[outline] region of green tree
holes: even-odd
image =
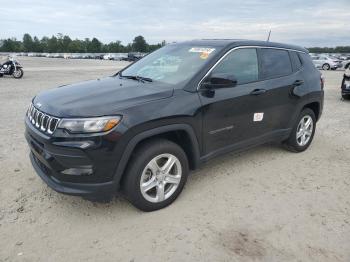
[[[62,39],[62,52],[69,52],[69,45],[70,45],[72,41],[70,37],[65,35]]]
[[[27,32],[25,35],[24,33],[23,40],[23,51],[28,52],[34,51],[34,43],[32,37]]]
[[[39,39],[37,38],[39,37],[34,36],[33,41],[33,47],[32,51],[37,52],[43,52],[43,48],[41,43]]]
[[[94,38],[90,41],[92,42],[89,42],[87,47],[87,51],[93,53],[97,53],[101,52],[102,43],[96,38]]]
[[[36,36],[32,37],[29,33],[25,33],[21,42],[14,38],[0,39],[0,51],[7,52],[48,52],[52,53],[65,52],[81,53],[88,52],[98,53],[103,52],[109,52],[114,53],[135,51],[144,52],[151,52],[166,44],[165,40],[164,42],[158,44],[148,45],[143,36],[138,36],[134,38],[133,42],[126,45],[124,45],[119,41],[111,42],[105,45],[96,38],[91,39],[87,38],[83,40],[76,39],[72,40],[69,36],[61,34],[54,35],[50,38],[46,36],[42,37],[40,41]],[[347,50],[348,47],[336,47],[340,50]]]
[[[22,42],[17,40],[15,39],[17,38],[10,38],[2,40],[2,45],[0,50],[4,52],[21,52],[22,50]]]
[[[135,37],[133,41],[132,46],[133,51],[144,52],[148,51],[147,50],[148,45],[143,36],[139,35],[140,36]]]
[[[117,42],[112,42],[107,45],[107,48],[108,52],[113,53],[118,53],[123,52],[123,48],[125,48],[121,45],[121,41],[115,41]]]
[[[59,46],[58,42],[57,37],[53,36],[49,39],[48,38],[47,45],[47,52],[53,53],[58,52],[59,48]]]
[[[84,52],[84,49],[81,41],[76,39],[76,40],[71,41],[68,47],[68,52],[75,53],[80,53]]]

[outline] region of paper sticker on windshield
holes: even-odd
[[[208,55],[214,51],[216,49],[214,48],[207,48],[195,47],[191,47],[193,48],[189,49],[189,52],[198,53],[207,53]]]
[[[201,59],[207,59],[209,55],[210,54],[206,52],[202,52],[200,56]]]

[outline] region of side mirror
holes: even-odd
[[[234,75],[227,74],[225,73],[215,73],[210,75],[209,75],[202,84],[202,87],[207,89],[211,89],[226,88],[233,87],[237,85],[237,80]]]

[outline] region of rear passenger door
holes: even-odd
[[[295,97],[292,96],[292,91],[295,86],[299,85],[303,85],[303,79],[301,75],[295,74],[292,65],[290,55],[288,50],[273,48],[259,48],[258,52],[260,64],[260,76],[262,88],[266,89],[266,93],[261,102],[263,104],[264,112],[264,120],[268,130],[272,132],[275,131],[289,128],[291,118],[295,109]]]

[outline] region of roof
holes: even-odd
[[[222,47],[226,47],[247,46],[257,46],[270,47],[283,48],[295,50],[308,53],[308,50],[304,48],[299,46],[280,43],[264,41],[253,40],[237,39],[201,39],[199,40],[194,40],[183,42],[185,43],[195,45],[204,45]]]

